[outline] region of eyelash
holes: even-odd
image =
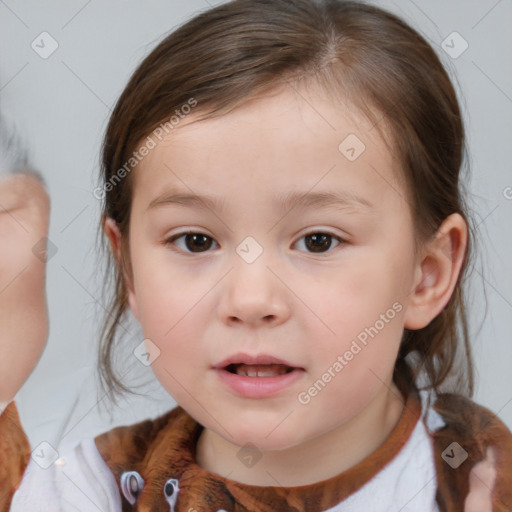
[[[175,234],[165,240],[164,245],[169,246],[174,245],[175,241],[187,235],[195,234],[204,236],[209,239],[214,240],[213,238],[203,233],[190,230]],[[329,236],[338,241],[340,245],[347,243],[345,240],[331,232],[318,230],[319,231],[312,231],[305,234],[297,240],[301,240],[306,237],[311,235],[320,234]],[[197,253],[185,251],[171,247],[171,249],[177,252],[184,253],[188,255],[201,254],[209,251],[197,252]],[[313,252],[309,252],[309,254],[317,254],[315,255],[329,254],[334,249],[330,248],[325,252],[321,252],[317,253]]]

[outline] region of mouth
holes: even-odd
[[[304,368],[296,366],[293,362],[284,360],[267,354],[252,355],[244,353],[236,353],[213,366],[219,381],[232,393],[238,396],[251,399],[264,399],[283,393],[297,385],[298,381],[303,378],[306,372]]]
[[[273,377],[287,374],[295,370],[304,370],[304,368],[298,367],[294,363],[276,357],[271,355],[265,354],[252,355],[240,352],[229,357],[218,363],[213,366],[215,369],[224,370],[234,375],[254,377]]]
[[[254,365],[242,363],[231,363],[224,367],[220,367],[215,369],[218,378],[228,390],[238,396],[253,399],[257,399],[270,398],[286,391],[297,385],[297,382],[302,379],[305,373],[302,369],[281,364],[260,364]]]
[[[281,364],[250,364],[240,363],[236,364],[232,363],[223,368],[230,373],[241,376],[252,377],[261,377],[266,378],[271,377],[275,377],[289,373],[291,373],[296,368]]]

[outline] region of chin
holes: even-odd
[[[275,428],[275,423],[270,428],[266,424],[261,426],[253,425],[249,428],[244,428],[244,426],[240,426],[240,430],[232,427],[228,429],[233,437],[228,436],[226,440],[242,448],[247,446],[248,444],[252,445],[263,452],[270,451],[279,451],[288,449],[302,442],[295,438],[291,432],[284,430],[281,432],[272,432]]]

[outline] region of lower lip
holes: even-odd
[[[293,384],[302,377],[304,370],[300,369],[295,369],[291,372],[281,375],[273,377],[251,377],[234,374],[222,368],[217,368],[216,371],[221,381],[230,389],[238,395],[249,398],[263,398],[275,395]]]

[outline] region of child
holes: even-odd
[[[10,510],[209,511],[504,511],[512,508],[512,434],[494,414],[471,401],[473,380],[463,292],[473,239],[459,179],[465,136],[455,90],[431,46],[404,22],[378,8],[340,0],[235,0],[200,14],[164,39],[136,70],[113,111],[103,144],[102,185],[93,193],[103,200],[103,229],[112,251],[115,291],[101,342],[101,370],[112,396],[126,388],[112,366],[118,324],[130,309],[144,331],[145,359],[179,406],[161,417],[112,430],[79,444],[75,450],[43,468],[30,453],[13,400],[0,418],[1,494],[3,510]]]

